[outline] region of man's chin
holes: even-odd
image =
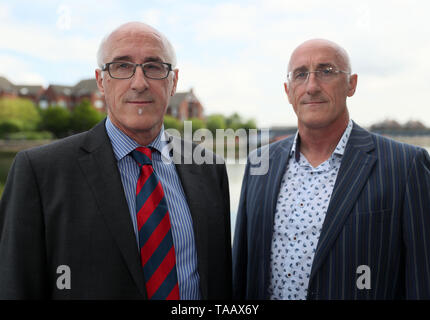
[[[304,126],[310,129],[321,129],[325,128],[329,126],[330,122],[329,120],[323,117],[314,116],[312,117],[306,117],[300,121]]]

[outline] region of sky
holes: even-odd
[[[0,1],[0,74],[15,84],[74,85],[80,80],[94,77],[97,48],[102,38],[120,24],[131,21],[142,21],[154,26],[169,38],[176,50],[179,72],[178,91],[193,90],[205,108],[205,114],[221,113],[227,115],[237,112],[246,119],[253,118],[261,128],[296,125],[296,117],[284,91],[284,85],[289,58],[294,48],[308,39],[321,38],[332,40],[346,49],[351,59],[353,73],[358,73],[358,84],[356,92],[347,102],[351,118],[364,127],[386,119],[394,119],[401,123],[416,119],[430,127],[430,18],[430,2],[425,0],[363,0],[359,1],[341,0],[296,0],[246,0],[238,1],[206,0],[82,1],[21,1]]]

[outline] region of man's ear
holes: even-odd
[[[349,82],[348,97],[352,97],[354,94],[357,86],[357,82],[358,78],[357,74],[352,74],[350,77]]]
[[[96,80],[98,88],[101,94],[104,96],[103,76],[102,72],[104,72],[100,69],[96,69],[95,72]]]
[[[290,90],[289,86],[287,82],[284,82],[284,89],[287,96],[288,100],[290,103],[291,104],[292,104],[290,100],[289,94],[289,90]]]
[[[174,69],[173,72],[173,82],[172,89],[170,94],[172,97],[176,93],[176,89],[178,80],[178,74],[179,70],[178,69]]]

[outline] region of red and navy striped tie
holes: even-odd
[[[152,154],[150,148],[143,147],[139,147],[131,152],[131,155],[138,164],[141,170],[136,189],[136,208],[139,242],[139,246],[148,299],[159,300],[179,300],[179,293],[176,266],[175,252],[173,244],[169,214],[167,204],[161,184],[152,166]]]

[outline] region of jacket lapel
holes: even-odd
[[[374,149],[374,144],[370,134],[366,131],[354,123],[353,127],[341,164],[323,225],[318,243],[311,271],[310,282],[322,264],[343,227],[345,222],[349,215],[376,161],[376,157],[368,153]]]
[[[270,226],[272,232],[273,226],[274,216],[282,179],[286,170],[290,153],[294,138],[294,136],[282,141],[279,146],[275,147],[269,145],[269,148],[273,148],[268,152],[270,152],[269,172],[264,176],[264,192],[263,199],[267,199],[267,205],[266,210],[269,214],[264,215],[270,220],[266,221],[268,226]]]
[[[110,141],[105,130],[104,120],[87,133],[86,139],[81,147],[87,153],[78,159],[78,160],[98,204],[102,218],[111,232],[120,250],[137,286],[144,297],[146,296],[143,274],[140,263],[136,240],[131,220],[129,214],[129,209],[125,197],[120,176]]]
[[[263,268],[265,276],[264,283],[264,293],[267,293],[267,288],[270,282],[270,257],[272,241],[274,220],[275,212],[282,180],[287,167],[289,156],[294,139],[294,135],[275,144],[268,145],[269,159],[269,170],[259,181],[263,187],[260,201],[263,201],[262,222],[262,239],[266,240],[263,242],[264,249]]]

